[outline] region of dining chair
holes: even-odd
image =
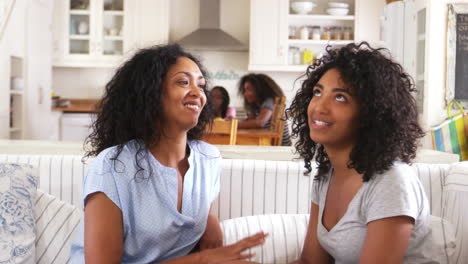
[[[235,145],[236,143],[237,133],[238,119],[225,120],[221,119],[215,119],[211,127],[209,127],[207,131],[203,134],[202,140],[212,144],[229,145]]]
[[[282,142],[282,139],[284,131],[285,124],[284,113],[286,105],[286,98],[287,97],[284,96],[280,97],[276,97],[274,101],[274,105],[273,112],[271,117],[270,126],[270,130],[275,132],[279,135],[273,139],[272,140],[272,145],[276,146],[280,146]]]

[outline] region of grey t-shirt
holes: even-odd
[[[389,170],[382,174],[375,175],[372,179],[364,183],[350,202],[344,215],[330,231],[325,228],[322,222],[326,196],[331,176],[331,172],[320,181],[315,180],[313,184],[312,202],[319,206],[319,218],[317,230],[318,239],[321,245],[335,260],[335,264],[348,263],[358,263],[364,243],[367,230],[367,223],[384,218],[404,215],[413,218],[415,222],[410,238],[409,244],[402,263],[426,263],[430,260],[422,255],[426,248],[431,246],[430,223],[430,207],[421,183],[412,169],[406,163],[396,162]]]

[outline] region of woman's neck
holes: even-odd
[[[159,162],[163,165],[167,167],[177,168],[182,161],[188,157],[187,150],[187,138],[186,134],[182,137],[170,137],[162,135],[158,143],[151,147],[150,146],[150,151]]]

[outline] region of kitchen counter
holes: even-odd
[[[60,101],[64,101],[66,100],[70,101],[70,104],[66,106],[60,107],[52,107],[52,111],[60,111],[66,113],[97,113],[98,111],[96,107],[99,101],[99,99],[60,99]]]

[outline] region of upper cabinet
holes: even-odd
[[[303,72],[309,64],[324,54],[327,45],[342,46],[364,37],[369,42],[379,42],[379,18],[381,10],[383,4],[373,1],[366,5],[362,5],[363,0],[299,0],[251,0],[250,52],[249,70],[256,71],[284,71]],[[376,23],[368,23],[373,20]]]
[[[156,44],[167,43],[168,21],[168,0],[142,0],[138,1],[124,0],[56,0],[54,12],[54,40],[53,44],[54,60],[54,66],[61,67],[116,67],[126,55],[137,48],[146,40],[151,40],[149,44]],[[144,38],[140,31],[147,25],[151,25]]]

